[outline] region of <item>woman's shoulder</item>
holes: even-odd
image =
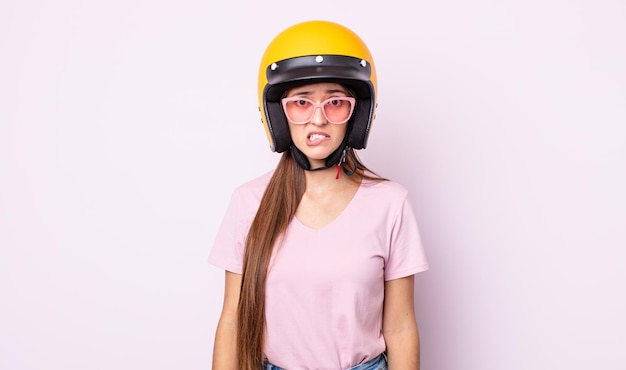
[[[407,197],[409,191],[402,185],[394,181],[385,179],[363,179],[361,187],[364,191],[369,192],[378,196],[392,197],[403,198]]]
[[[383,218],[393,218],[400,214],[409,201],[409,194],[407,189],[401,184],[391,180],[382,180],[363,179],[358,194],[357,200],[354,204],[358,204],[359,208],[363,213],[371,216],[375,214]]]

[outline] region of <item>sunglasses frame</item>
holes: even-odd
[[[296,124],[305,124],[311,121],[317,109],[320,108],[323,115],[329,123],[336,124],[343,124],[347,122],[351,117],[354,111],[356,100],[354,97],[332,97],[325,100],[319,103],[317,103],[308,98],[297,96],[292,97],[288,97],[281,100],[283,108],[285,115],[291,123]],[[340,122],[333,121],[327,117],[324,106],[325,107],[329,102],[335,100],[347,101],[350,102],[350,111],[346,119]],[[287,104],[294,101],[298,101],[301,100],[305,101],[313,105],[313,109],[311,115],[307,120],[303,121],[295,121],[290,118],[287,112]]]

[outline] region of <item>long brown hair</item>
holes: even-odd
[[[304,170],[295,163],[290,151],[286,151],[282,156],[260,202],[259,208],[249,230],[244,253],[242,283],[238,308],[237,348],[238,368],[242,370],[258,370],[262,368],[265,327],[265,290],[267,274],[274,245],[279,237],[285,230],[295,214],[306,188],[306,182]],[[359,182],[363,179],[384,180],[365,167],[351,147],[343,165],[348,172],[354,172],[350,178]]]

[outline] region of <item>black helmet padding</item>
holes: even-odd
[[[350,126],[347,132],[347,145],[355,149],[362,149],[366,147],[368,135],[375,109],[374,95],[375,95],[374,87],[370,80],[371,74],[371,66],[364,60],[348,56],[330,55],[296,57],[277,62],[267,67],[266,73],[268,82],[265,87],[263,93],[264,110],[266,114],[267,127],[274,140],[274,146],[273,150],[279,153],[289,149],[291,145],[291,139],[287,120],[282,108],[281,100],[286,91],[294,87],[312,83],[327,82],[338,83],[347,87],[355,93],[356,103],[353,115],[348,123]]]

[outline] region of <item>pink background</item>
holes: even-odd
[[[265,46],[277,32],[298,21],[319,18],[342,22],[364,37],[374,55],[379,76],[380,106],[368,148],[360,154],[369,166],[410,189],[432,270],[417,276],[416,309],[421,329],[423,370],[624,369],[626,252],[626,47],[626,4],[622,1],[447,1],[439,2],[322,0],[308,4],[279,0],[271,2],[148,1],[11,0],[0,2],[0,370],[209,369],[214,329],[221,308],[223,273],[205,261],[233,187],[272,168],[279,156],[270,152],[258,115],[256,89],[257,65]]]

